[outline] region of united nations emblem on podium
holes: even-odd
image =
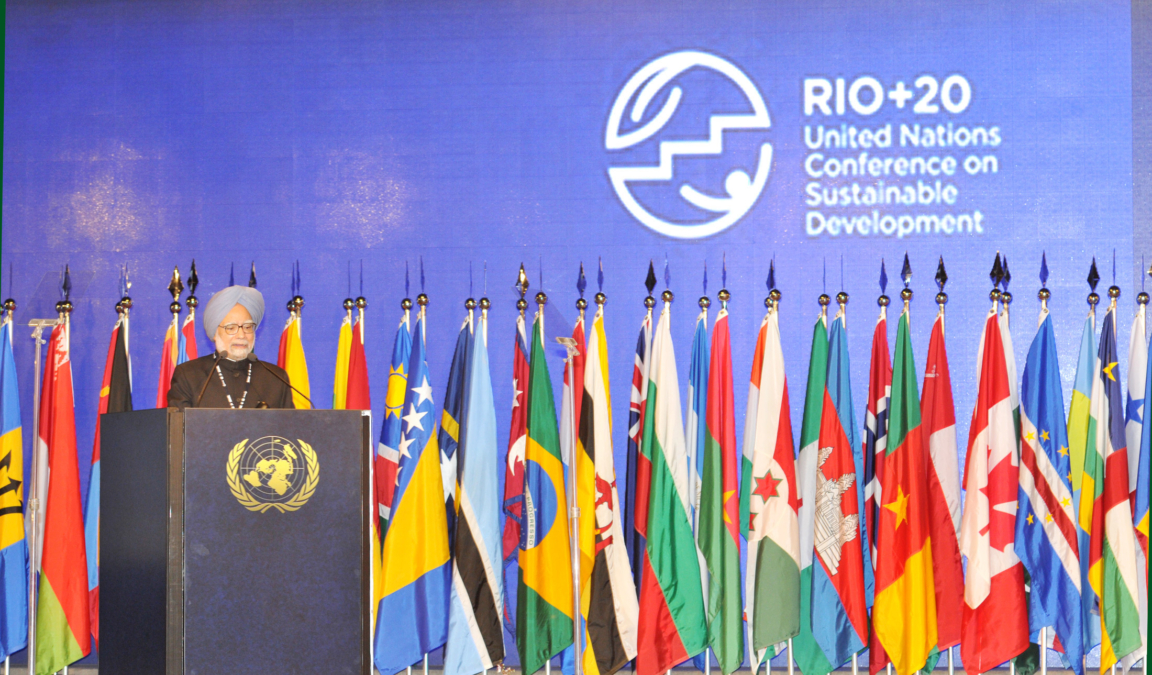
[[[315,450],[303,440],[292,441],[278,436],[266,436],[250,441],[245,439],[236,444],[228,454],[226,472],[228,486],[239,503],[250,511],[263,512],[274,509],[282,513],[297,510],[306,504],[315,491],[319,480],[319,467]]]

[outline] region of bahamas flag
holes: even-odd
[[[27,574],[28,559],[23,512],[23,450],[19,401],[12,341],[12,323],[10,313],[0,325],[0,469],[4,473],[0,487],[0,613],[0,659],[27,646],[28,603]]]
[[[425,355],[424,312],[422,308],[415,329],[415,342],[409,366],[410,378],[404,400],[403,431],[399,446],[400,459],[391,520],[384,542],[382,568],[384,579],[383,598],[379,604],[375,641],[375,664],[382,675],[391,675],[405,669],[445,643],[448,625],[447,620],[451,572],[439,450],[436,438],[435,408]]]
[[[523,520],[520,533],[516,636],[523,674],[529,675],[542,668],[548,660],[572,644],[574,604],[571,571],[571,557],[564,473],[552,387],[545,359],[543,313],[541,306],[533,326],[527,408],[527,439],[524,458]]]

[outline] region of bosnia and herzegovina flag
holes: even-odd
[[[937,643],[936,611],[927,506],[927,475],[914,361],[909,335],[908,314],[906,309],[900,317],[894,355],[887,453],[884,459],[884,474],[877,529],[876,593],[873,614],[873,630],[899,675],[908,675],[923,668]]]
[[[100,453],[101,433],[100,414],[123,412],[133,410],[132,400],[130,362],[128,352],[128,339],[129,329],[128,310],[123,310],[113,328],[100,393],[87,500],[84,513],[85,537],[87,554],[90,618],[92,635],[99,649],[99,534],[100,512]]]
[[[829,663],[837,667],[865,647],[868,640],[868,601],[874,583],[866,529],[860,516],[863,511],[863,497],[858,477],[863,475],[863,455],[854,432],[856,426],[851,396],[850,371],[844,306],[842,305],[830,328],[826,384],[820,422],[815,529],[815,555],[819,562],[812,567],[812,633]]]
[[[1089,530],[1089,581],[1099,603],[1102,635],[1100,668],[1103,673],[1121,658],[1139,649],[1142,644],[1137,595],[1136,545],[1128,489],[1128,467],[1121,401],[1121,390],[1115,332],[1115,309],[1111,306],[1104,318],[1093,379],[1088,440],[1086,449],[1080,509],[1081,526]]]
[[[22,434],[15,361],[13,353],[11,315],[6,315],[0,327],[0,468],[4,473],[0,496],[0,612],[4,613],[0,625],[0,659],[27,646],[28,605],[28,554],[23,513],[23,455]]]
[[[455,501],[457,477],[457,451],[461,436],[461,427],[464,422],[466,390],[468,386],[468,366],[469,352],[472,341],[472,312],[469,312],[460,329],[451,362],[438,434],[443,488],[448,527],[450,551],[454,543],[457,508]]]
[[[1021,389],[1021,447],[1018,504],[1015,527],[1015,549],[1032,579],[1029,606],[1030,632],[1034,634],[1044,627],[1052,626],[1075,673],[1083,675],[1084,643],[1078,534],[1070,477],[1070,463],[1057,351],[1052,320],[1043,309],[1039,329],[1029,349]]]
[[[1085,320],[1078,352],[1076,373],[1069,408],[1067,427],[1071,482],[1074,504],[1080,514],[1085,507],[1085,501],[1091,503],[1093,496],[1083,494],[1082,481],[1085,465],[1085,450],[1089,433],[1090,403],[1095,362],[1095,309],[1093,305]],[[1081,590],[1084,648],[1086,652],[1099,643],[1101,638],[1099,613],[1096,607],[1094,592],[1089,581],[1087,553],[1090,547],[1090,514],[1084,522],[1077,516],[1078,544],[1081,555]]]
[[[277,365],[287,372],[291,385],[298,391],[293,391],[292,395],[295,408],[300,409],[308,409],[312,407],[309,401],[311,397],[309,377],[307,367],[301,332],[301,318],[297,310],[292,310],[282,332],[279,347]]]
[[[91,648],[87,569],[75,430],[73,385],[70,358],[70,324],[65,318],[53,329],[45,363],[39,425],[38,453],[46,454],[48,475],[37,609],[36,646],[36,675],[53,673],[89,654]]]
[[[571,575],[571,556],[564,475],[552,387],[545,359],[543,313],[543,306],[537,314],[533,329],[528,393],[524,466],[523,520],[520,535],[516,638],[523,673],[535,673],[551,658],[572,644],[574,603]]]
[[[459,477],[458,504],[449,614],[449,629],[444,658],[445,675],[471,675],[493,667],[504,660],[504,645],[501,619],[503,608],[503,586],[501,545],[499,523],[499,500],[496,478],[498,470],[496,423],[487,345],[487,313],[485,309],[473,331],[466,385],[466,405],[456,463]]]
[[[379,605],[375,639],[375,665],[383,675],[393,675],[418,661],[427,653],[443,645],[446,639],[451,569],[439,450],[436,438],[435,410],[425,354],[424,311],[422,307],[415,329],[415,339],[409,367],[410,376],[404,402],[403,434],[399,444],[400,457],[393,509],[382,555],[383,597]]]

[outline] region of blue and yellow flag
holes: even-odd
[[[28,603],[27,572],[28,559],[23,514],[23,474],[21,421],[15,365],[12,344],[12,324],[9,315],[0,328],[0,613],[0,660],[27,646]]]
[[[392,675],[419,661],[424,655],[445,644],[451,571],[446,516],[435,421],[435,408],[426,360],[424,329],[424,312],[422,308],[416,325],[403,410],[403,433],[398,450],[400,457],[391,519],[384,543],[382,559],[383,597],[379,604],[375,640],[375,665],[382,675]]]
[[[468,366],[472,334],[472,317],[470,312],[460,329],[449,372],[449,376],[445,391],[443,408],[438,435],[438,443],[441,455],[441,467],[449,534],[450,550],[454,550],[454,540],[458,507],[455,498],[457,486],[457,449],[460,444],[465,420],[465,401],[468,384]]]

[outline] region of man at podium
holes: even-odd
[[[167,400],[168,407],[182,408],[294,408],[287,372],[275,365],[259,360],[253,352],[255,332],[263,317],[265,304],[261,293],[254,288],[235,285],[221,290],[212,296],[203,313],[204,329],[215,345],[215,352],[179,365],[175,368]]]

